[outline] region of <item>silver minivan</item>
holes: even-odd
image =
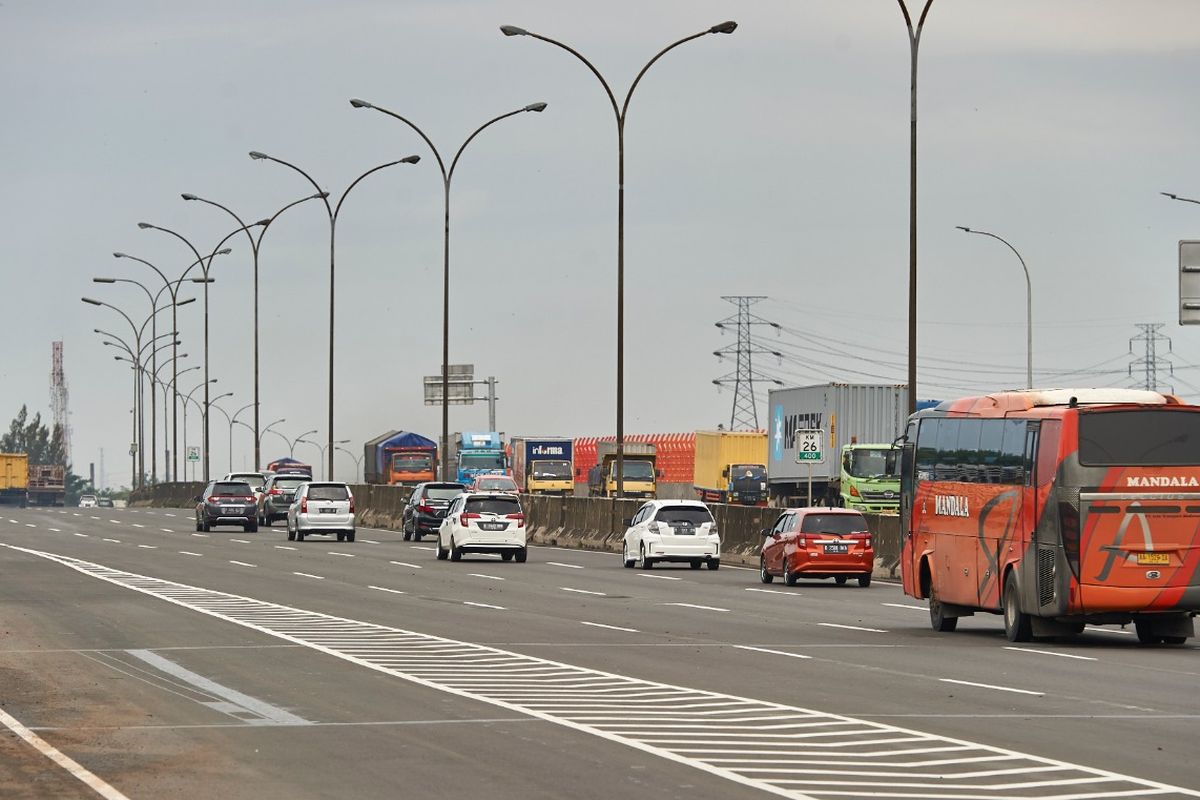
[[[289,541],[303,541],[308,534],[336,534],[338,542],[355,540],[356,527],[354,498],[347,484],[339,482],[308,482],[298,487],[287,515],[287,537]]]

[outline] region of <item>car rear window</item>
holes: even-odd
[[[677,523],[686,522],[696,526],[713,521],[710,512],[705,508],[694,506],[665,506],[658,511],[655,520],[669,523]]]
[[[465,510],[470,513],[489,513],[503,515],[521,513],[520,502],[515,498],[481,498],[467,498]]]
[[[503,477],[499,478],[491,478],[479,479],[477,486],[481,489],[486,490],[506,490],[515,488],[516,484],[511,478]]]
[[[298,478],[276,479],[273,485],[275,488],[286,489],[294,489],[303,484],[309,482],[305,479],[299,476]]]
[[[839,535],[866,532],[868,528],[865,518],[859,514],[818,514],[806,514],[801,521],[800,533],[821,533]]]
[[[313,485],[308,489],[308,500],[314,500],[337,501],[349,499],[349,492],[346,486],[328,485]]]
[[[214,486],[212,493],[214,495],[250,495],[252,490],[249,484],[244,482],[217,482]]]
[[[234,478],[239,481],[244,482],[256,488],[260,488],[264,485],[266,480],[263,476],[256,474],[242,476],[240,475]]]
[[[431,498],[448,500],[453,498],[462,493],[465,488],[461,485],[454,485],[452,486],[444,486],[426,487],[425,492],[425,496]]]

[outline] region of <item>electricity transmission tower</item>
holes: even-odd
[[[50,402],[54,425],[60,428],[62,433],[63,451],[66,465],[71,463],[71,432],[69,422],[69,391],[65,377],[63,363],[63,341],[53,341],[52,346],[52,367],[50,375]]]
[[[723,331],[732,327],[736,328],[737,342],[713,352],[720,359],[726,356],[736,356],[736,370],[712,381],[718,386],[733,385],[734,393],[729,430],[757,430],[759,426],[754,391],[755,380],[766,380],[782,386],[781,381],[761,373],[756,373],[753,367],[753,355],[771,355],[781,359],[782,353],[757,346],[752,337],[752,326],[764,325],[779,329],[779,325],[751,313],[751,306],[765,299],[765,296],[723,296],[722,299],[735,305],[738,309],[735,314],[716,323],[716,327]]]
[[[1166,341],[1166,352],[1172,352],[1172,344],[1170,338],[1157,332],[1165,326],[1161,323],[1140,323],[1135,326],[1142,332],[1130,339],[1130,354],[1134,353],[1134,342],[1144,342],[1144,355],[1129,364],[1129,377],[1134,377],[1135,368],[1143,377],[1134,379],[1141,382],[1141,388],[1154,391],[1159,389],[1158,371],[1163,368],[1158,365],[1164,363],[1166,372],[1173,377],[1173,363],[1158,354],[1158,343]],[[1167,387],[1173,393],[1173,387]]]

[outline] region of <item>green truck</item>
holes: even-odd
[[[842,446],[840,487],[841,505],[864,512],[883,513],[898,513],[900,486],[898,458],[899,450],[890,444],[862,444],[853,443]]]

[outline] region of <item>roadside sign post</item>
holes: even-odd
[[[796,431],[794,437],[796,449],[796,463],[808,465],[807,503],[809,507],[813,505],[812,487],[813,465],[825,464],[824,453],[822,446],[824,434],[823,429],[802,429]]]
[[[1179,245],[1179,321],[1181,325],[1200,324],[1200,241],[1180,240]]]

